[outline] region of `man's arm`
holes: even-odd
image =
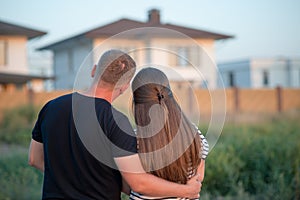
[[[38,169],[43,172],[44,172],[44,156],[43,143],[38,142],[32,139],[31,140],[29,151],[29,155],[28,160],[29,165],[34,167]]]
[[[173,197],[188,198],[192,199],[197,197],[198,199],[201,186],[201,183],[196,179],[200,178],[197,176],[193,177],[186,185],[179,184],[172,182],[167,181],[145,172],[140,161],[138,154],[135,154],[131,156],[121,157],[115,158],[115,161],[123,177],[126,181],[132,190],[139,193],[150,196],[169,197]]]
[[[122,178],[122,192],[128,195],[130,195],[130,187],[127,182],[126,182],[124,178]]]

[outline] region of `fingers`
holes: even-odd
[[[196,174],[195,176],[190,179],[187,183],[187,185],[190,185],[192,189],[191,193],[191,197],[188,198],[194,199],[198,199],[200,196],[199,192],[200,194],[202,186],[202,182],[200,174]]]
[[[195,183],[197,187],[201,189],[202,185],[202,181],[200,176],[201,175],[197,174],[189,180],[187,184],[190,184],[195,185]]]
[[[195,181],[201,184],[202,186],[202,182],[201,175],[199,174],[197,174],[189,180],[194,181]]]
[[[190,181],[198,181],[200,178],[200,174],[197,174],[191,178]]]
[[[201,192],[202,186],[202,182],[200,174],[196,174],[194,177],[194,180],[192,181],[196,181],[198,184],[198,194],[197,194],[199,198],[200,194],[199,193]]]
[[[200,174],[196,174],[195,176],[197,182],[200,177]]]
[[[199,193],[192,198],[193,199],[199,199],[200,198],[200,194]]]

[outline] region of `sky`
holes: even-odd
[[[46,0],[42,1],[38,0],[0,0],[0,20],[25,26],[47,32],[47,35],[30,41],[29,45],[31,49],[37,48],[42,46],[112,22],[122,18],[126,18],[146,22],[148,10],[155,8],[160,10],[161,18],[162,23],[170,23],[208,31],[211,31],[224,34],[233,35],[234,39],[219,41],[216,44],[216,62],[233,61],[255,57],[293,57],[291,58],[300,57],[300,0],[186,0],[182,1],[166,0],[130,0],[122,1],[112,0],[108,1],[96,0]]]

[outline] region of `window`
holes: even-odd
[[[209,84],[208,80],[203,80],[200,86],[202,88],[203,88],[207,89]]]
[[[170,53],[169,57],[171,66],[177,66],[184,67],[194,65],[199,65],[199,61],[200,53],[197,47],[189,46],[174,46],[170,48],[175,53]]]
[[[234,73],[233,72],[229,72],[229,78],[228,76],[229,80],[229,85],[230,87],[234,87],[235,85],[234,77]]]
[[[0,41],[0,66],[2,65],[6,65],[7,63],[7,41],[1,40]]]
[[[72,50],[68,50],[68,59],[67,57],[68,61],[68,66],[69,72],[74,72],[73,59],[73,54]]]
[[[269,84],[269,75],[268,71],[264,70],[263,73],[263,86],[268,86]]]
[[[176,61],[177,66],[188,66],[189,64],[189,55],[190,51],[189,53],[189,48],[185,47],[181,47],[177,49],[177,54],[178,52],[177,59],[177,63]]]

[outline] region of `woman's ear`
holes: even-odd
[[[91,77],[94,78],[96,70],[97,65],[95,64],[92,69],[91,73]]]

